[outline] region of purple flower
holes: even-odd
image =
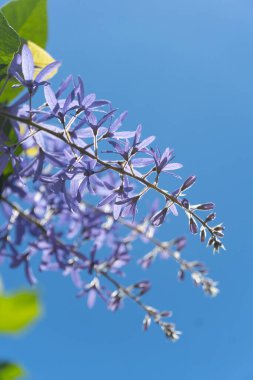
[[[199,210],[206,211],[214,209],[215,206],[214,203],[210,202],[208,203],[201,204],[195,205],[191,205],[191,209],[194,210]]]
[[[113,146],[114,150],[112,151],[106,151],[106,153],[115,153],[120,155],[123,159],[129,163],[131,158],[137,153],[140,152],[145,151],[145,148],[153,142],[155,138],[154,136],[151,136],[146,139],[142,141],[140,141],[141,132],[142,128],[140,124],[135,132],[134,137],[132,144],[130,144],[130,142],[127,138],[125,142],[121,141],[117,142],[113,140],[109,141],[108,142]],[[128,131],[124,137],[125,139],[127,136]],[[131,133],[129,133],[129,137],[131,137]]]
[[[180,189],[182,192],[187,189],[189,188],[194,184],[196,180],[196,176],[190,176],[183,184]]]
[[[121,200],[116,202],[117,205],[123,206],[123,208],[121,210],[121,216],[123,217],[132,216],[133,221],[134,220],[137,212],[137,204],[140,198],[140,196],[133,196],[133,197]]]
[[[134,187],[129,184],[127,176],[124,176],[121,185],[118,187],[113,186],[113,185],[106,181],[104,183],[105,187],[108,191],[109,193],[103,200],[99,202],[98,207],[101,207],[107,204],[112,205],[113,207],[113,215],[116,221],[122,214],[123,208],[123,204],[118,203],[127,200],[128,202],[129,198],[129,194],[132,192],[133,188]]]
[[[174,240],[174,244],[176,247],[177,251],[179,251],[179,252],[185,247],[186,243],[186,239],[185,237],[182,237],[178,238]]]
[[[9,69],[9,73],[17,79],[20,83],[19,85],[15,85],[12,87],[18,87],[23,86],[27,88],[29,93],[32,94],[34,90],[38,89],[38,86],[46,84],[45,78],[53,71],[59,67],[60,63],[55,61],[51,63],[42,69],[34,80],[34,62],[32,54],[28,46],[24,43],[22,50],[21,57],[18,53],[14,58],[13,61]],[[20,65],[21,63],[22,75],[20,73]]]
[[[106,131],[107,132],[103,135],[103,139],[108,138],[124,139],[128,139],[135,136],[135,132],[129,131],[117,132],[120,127],[122,126],[122,122],[123,122],[127,115],[127,112],[123,112],[118,118],[116,118]]]
[[[164,208],[156,213],[156,214],[152,216],[151,221],[151,223],[155,226],[160,226],[164,221],[168,211],[168,207],[166,207]]]
[[[138,292],[137,296],[139,297],[143,295],[149,291],[151,287],[150,281],[144,280],[146,281],[141,281],[137,283],[132,286],[133,289],[138,290]]]
[[[148,314],[144,317],[143,322],[143,327],[144,331],[147,331],[151,323],[151,318]]]
[[[85,96],[84,84],[81,78],[79,76],[78,79],[78,83],[75,87],[75,92],[78,101],[77,114],[83,111],[85,112],[85,115],[89,117],[94,111],[98,111],[101,106],[109,105],[110,103],[109,101],[105,100],[96,100],[96,95],[93,93],[86,95]]]
[[[122,291],[118,290],[114,290],[116,291],[111,292],[109,300],[107,304],[108,309],[111,311],[115,311],[119,309],[119,308],[123,306],[123,300],[125,296],[125,295]]]
[[[12,260],[10,266],[12,268],[16,268],[23,264],[26,277],[31,286],[37,283],[37,281],[34,275],[30,264],[31,253],[29,250],[27,253],[23,254],[19,254],[15,247],[14,246],[11,242],[9,242],[9,246],[12,252]]]
[[[198,227],[196,222],[194,218],[192,217],[190,217],[189,220],[189,226],[191,233],[196,234],[198,231]]]
[[[85,190],[88,190],[90,193],[95,194],[97,186],[103,187],[104,185],[103,181],[99,179],[99,178],[96,174],[96,168],[99,170],[99,166],[95,160],[90,160],[86,161],[80,161],[77,166],[75,166],[73,173],[69,174],[71,181],[70,188],[70,192],[73,198],[76,198],[80,203],[81,201]]]
[[[174,159],[173,151],[168,148],[167,148],[162,155],[159,149],[153,150],[155,149],[150,149],[147,153],[153,156],[156,168],[156,171],[158,175],[162,172],[168,173],[180,178],[173,173],[173,171],[182,168],[182,164],[178,163],[174,163],[170,162]]]
[[[87,295],[87,306],[90,308],[92,308],[95,304],[97,296],[97,295],[105,301],[107,301],[106,300],[103,294],[103,288],[100,284],[99,280],[96,276],[89,284],[86,284],[81,292],[79,292],[78,297],[81,297]]]
[[[170,211],[174,214],[173,215],[177,216],[178,214],[176,207],[174,203],[170,201],[167,201],[166,203],[166,207],[154,214],[151,218],[151,222],[154,226],[158,227],[159,226],[163,223],[168,212],[169,211]]]
[[[50,110],[48,111],[37,110],[36,112],[41,114],[45,114],[37,121],[40,123],[47,120],[54,118],[57,118],[64,126],[65,122],[65,117],[68,112],[76,108],[76,105],[74,100],[75,92],[74,90],[71,91],[65,100],[58,100],[55,93],[54,92],[49,84],[44,85],[44,93],[47,104]]]
[[[134,138],[131,150],[131,156],[135,155],[138,152],[144,151],[145,148],[149,145],[155,140],[155,136],[151,136],[147,138],[142,141],[140,141],[142,129],[142,125],[138,125]]]

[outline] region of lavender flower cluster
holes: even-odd
[[[158,227],[164,223],[169,212],[177,217],[179,209],[186,215],[191,233],[200,235],[201,242],[206,242],[217,253],[223,246],[221,240],[224,228],[222,224],[210,226],[216,216],[213,203],[191,204],[185,194],[195,182],[197,177],[191,176],[172,192],[162,189],[158,184],[163,173],[180,178],[175,172],[183,166],[175,162],[173,150],[168,148],[163,152],[151,146],[156,137],[142,138],[142,126],[138,125],[135,131],[120,131],[127,113],[118,114],[109,100],[97,99],[94,93],[86,93],[82,79],[68,76],[54,92],[47,78],[59,66],[59,62],[53,62],[40,71],[34,80],[34,63],[32,54],[27,45],[23,45],[21,54],[17,54],[9,68],[9,78],[15,78],[18,86],[23,86],[26,91],[14,104],[0,106],[1,127],[0,132],[0,207],[5,219],[0,231],[0,259],[9,259],[11,268],[23,267],[29,283],[34,285],[37,281],[32,268],[34,256],[40,257],[39,271],[60,271],[71,278],[77,288],[79,297],[87,297],[87,305],[92,308],[97,297],[101,298],[110,310],[114,311],[121,307],[126,297],[131,299],[144,310],[143,327],[146,331],[152,321],[158,324],[167,337],[174,341],[178,339],[180,334],[172,323],[166,320],[172,314],[167,311],[160,311],[144,303],[142,297],[150,290],[150,282],[145,280],[139,281],[126,287],[121,285],[117,279],[123,276],[132,257],[131,252],[134,242],[138,239],[153,245],[153,249],[138,259],[138,264],[146,270],[158,257],[175,260],[178,265],[178,278],[182,280],[188,271],[195,284],[201,286],[206,293],[213,296],[218,292],[217,283],[207,277],[207,270],[201,262],[184,260],[181,253],[186,243],[185,237],[164,242],[159,241],[155,236]],[[137,209],[149,191],[162,197],[163,205],[160,209],[155,202],[146,215],[137,222]],[[38,106],[34,106],[39,88],[43,88],[44,102]],[[205,217],[201,218],[201,212],[208,212]]]

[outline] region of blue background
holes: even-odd
[[[70,73],[84,77],[88,91],[95,91],[99,97],[108,98],[121,110],[129,110],[129,116],[125,124],[127,129],[134,129],[139,122],[143,123],[145,135],[156,134],[160,148],[175,147],[178,162],[184,163],[183,176],[198,175],[198,182],[190,192],[193,201],[215,201],[219,218],[226,226],[226,252],[215,256],[187,232],[189,243],[184,253],[185,257],[194,257],[207,262],[212,277],[219,280],[221,291],[217,298],[211,299],[193,286],[189,277],[183,284],[176,281],[176,266],[169,262],[158,261],[150,272],[133,271],[132,276],[151,277],[154,284],[147,302],[161,308],[168,308],[174,311],[173,319],[184,334],[176,345],[166,340],[155,325],[145,334],[141,331],[142,312],[133,304],[127,301],[123,310],[114,314],[108,312],[100,301],[93,310],[86,309],[85,300],[75,300],[75,290],[68,278],[63,278],[58,274],[41,274],[39,287],[44,306],[44,315],[36,325],[17,338],[0,338],[0,357],[18,360],[29,370],[31,380],[56,379],[146,379],[163,378],[204,380],[219,379],[242,380],[253,379],[252,346],[252,270],[253,266],[252,237],[252,161],[253,116],[252,112],[253,94],[253,3],[249,0],[155,0],[123,0],[71,1],[49,0],[49,36],[48,51],[63,62],[57,81]],[[167,226],[160,233],[161,239],[167,239],[188,230],[184,216],[177,220],[169,218]],[[24,283],[23,273],[4,269],[3,276],[7,289],[15,289]],[[143,245],[136,248],[143,253]]]

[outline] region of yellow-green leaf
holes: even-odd
[[[41,313],[41,309],[37,294],[33,291],[19,291],[11,295],[0,294],[0,333],[11,334],[17,333],[25,328],[37,319]]]
[[[7,362],[0,362],[0,380],[15,380],[19,378],[24,376],[25,374],[24,370],[19,366],[13,363]]]
[[[31,51],[33,56],[35,68],[34,79],[44,67],[51,63],[55,61],[55,60],[49,53],[39,46],[37,45],[33,42],[29,40],[28,42],[27,40],[27,44]],[[47,80],[51,78],[56,74],[58,70],[57,69],[53,71],[52,71],[50,75],[46,78],[45,79]]]

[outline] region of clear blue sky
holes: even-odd
[[[215,201],[219,217],[226,225],[226,252],[215,257],[187,233],[190,242],[184,254],[207,262],[212,276],[220,282],[221,294],[215,299],[209,299],[187,279],[182,285],[176,281],[176,268],[172,263],[158,262],[150,273],[154,284],[148,301],[159,307],[172,309],[177,326],[185,333],[176,345],[165,340],[159,329],[154,327],[145,335],[141,329],[142,313],[128,301],[123,310],[115,314],[109,313],[101,302],[91,311],[86,308],[84,301],[75,299],[75,290],[69,280],[57,274],[41,274],[39,287],[45,311],[40,321],[25,334],[16,339],[0,339],[0,356],[21,361],[30,372],[30,378],[35,380],[106,379],[114,380],[166,378],[184,380],[248,380],[253,379],[252,348],[253,283],[252,278],[253,258],[252,229],[253,97],[253,3],[249,0],[123,0],[71,1],[49,0],[49,38],[48,49],[52,55],[63,62],[58,78],[62,78],[70,73],[83,75],[87,89],[113,101],[114,106],[129,111],[127,128],[134,128],[139,122],[143,122],[145,134],[155,134],[161,147],[175,147],[178,161],[184,163],[183,175],[197,174],[198,182],[191,192],[191,199],[198,201]],[[183,217],[179,221],[169,220],[160,237],[166,239],[187,230],[185,221]],[[24,282],[23,274],[16,271],[4,270],[4,279],[8,289],[18,288]],[[143,279],[150,274],[143,272]]]

